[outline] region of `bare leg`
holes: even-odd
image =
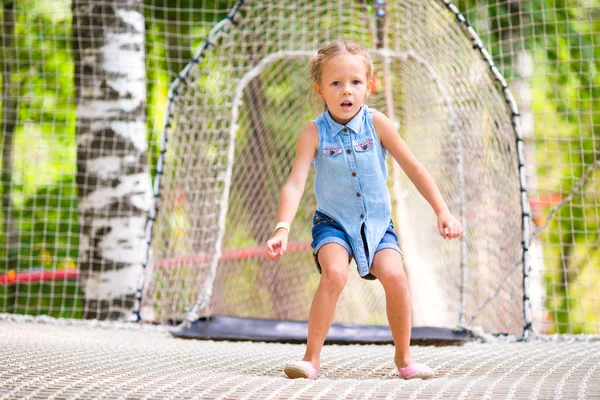
[[[386,307],[387,315],[395,346],[395,355],[394,360],[397,367],[401,368],[405,367],[413,361],[410,351],[411,321],[411,314],[410,295],[406,275],[404,270],[401,256],[396,250],[390,249],[383,249],[375,254],[374,260],[370,271],[375,275],[382,284],[386,295]]]
[[[320,366],[320,355],[327,334],[331,326],[333,319],[338,299],[342,291],[346,284],[348,276],[348,259],[349,255],[345,248],[338,244],[334,243],[324,245],[319,251],[318,258],[322,270],[322,274],[318,288],[314,296],[310,310],[308,326],[308,337],[306,351],[303,360],[311,363],[317,371]]]

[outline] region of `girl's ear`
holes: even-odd
[[[364,101],[366,101],[369,96],[374,93],[375,93],[374,86],[375,88],[373,79],[368,79],[366,85],[367,85],[367,89],[365,93]]]
[[[314,91],[323,101],[324,99],[319,85],[315,83],[314,82],[312,86]]]
[[[370,94],[375,94],[378,90],[379,88],[377,76],[376,74],[373,74],[371,79],[369,80],[368,84],[368,88],[367,93]]]

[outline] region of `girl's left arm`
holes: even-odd
[[[374,126],[381,143],[398,163],[421,194],[426,199],[433,209],[438,219],[437,223],[440,234],[444,239],[448,238],[450,239],[458,237],[462,232],[462,226],[459,220],[452,215],[441,194],[434,180],[429,172],[417,159],[398,133],[391,120],[380,112],[374,110],[373,119]]]

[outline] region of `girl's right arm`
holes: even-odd
[[[281,191],[277,218],[277,222],[285,222],[291,224],[297,212],[300,201],[302,197],[312,161],[316,154],[318,146],[318,129],[316,125],[311,122],[302,131],[296,145],[296,153],[291,172]],[[276,260],[283,255],[287,247],[288,237],[289,231],[284,228],[279,228],[272,237],[266,243],[266,257],[271,260]]]

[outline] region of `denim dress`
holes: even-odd
[[[313,163],[316,172],[315,177],[314,190],[317,202],[317,211],[326,214],[337,222],[342,227],[349,239],[360,276],[367,277],[377,248],[390,225],[391,217],[390,197],[386,182],[388,177],[386,160],[387,150],[381,145],[373,125],[373,110],[364,104],[357,115],[345,126],[335,122],[327,110],[314,120],[318,129],[319,137],[318,151]]]

